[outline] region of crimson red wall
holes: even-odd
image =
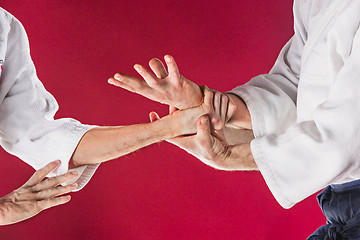
[[[236,0],[218,1],[211,0],[203,1],[186,0],[180,1],[143,0],[131,1],[104,0],[100,1],[70,0],[55,1],[41,0],[24,1],[13,0],[2,2],[2,7],[16,16],[26,28],[30,41],[32,55],[40,78],[46,87],[58,100],[60,107],[57,117],[73,117],[84,123],[103,125],[121,125],[148,122],[148,112],[154,110],[166,115],[167,107],[150,101],[142,97],[107,84],[107,79],[117,71],[136,75],[132,67],[135,62],[145,64],[153,57],[161,58],[168,53],[174,55],[182,74],[199,84],[205,84],[212,88],[225,91],[244,83],[254,76],[269,71],[281,47],[292,36],[292,1],[286,0],[270,1],[265,0],[245,1]],[[34,218],[15,225],[0,228],[0,239],[134,239],[138,240],[153,239],[304,239],[325,221],[313,196],[289,210],[282,209],[273,198],[259,172],[228,172],[218,171],[206,166],[183,151],[167,143],[153,145],[135,153],[101,165],[91,181],[82,191],[72,194],[73,200],[65,205],[44,211]],[[0,196],[5,195],[24,183],[33,172],[31,168],[17,158],[1,151]]]

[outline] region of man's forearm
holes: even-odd
[[[70,161],[69,166],[71,168],[87,164],[91,164],[103,162],[114,159],[127,154],[154,143],[159,142],[167,138],[173,137],[179,134],[167,117],[164,118],[152,123],[139,124],[126,126],[112,127],[100,127],[89,130],[83,137],[79,143]]]

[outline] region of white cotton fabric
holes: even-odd
[[[360,18],[360,0],[294,0],[294,35],[282,50],[274,66],[269,74],[261,75],[254,78],[245,85],[235,88],[232,92],[242,98],[246,103],[250,111],[255,138],[251,143],[251,149],[256,163],[273,195],[283,208],[289,208],[298,202],[328,185],[348,182],[360,178],[360,32],[359,28]]]
[[[57,160],[61,160],[61,165],[53,172],[48,176],[56,176],[67,172],[69,160],[83,135],[94,126],[84,125],[77,121],[69,118],[54,120],[54,116],[58,109],[58,104],[54,98],[44,87],[36,75],[36,71],[30,55],[29,45],[26,33],[20,22],[5,10],[0,8],[0,62],[3,66],[3,70],[0,77],[0,143],[3,148],[10,153],[18,157],[30,165],[36,170],[41,168],[50,162]],[[99,164],[80,166],[70,171],[75,170],[79,172],[79,177],[75,180],[79,185],[78,190],[85,186],[92,176]]]

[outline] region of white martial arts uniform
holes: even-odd
[[[58,109],[58,104],[52,95],[46,91],[44,87],[37,77],[35,68],[30,56],[29,44],[25,30],[19,21],[6,11],[0,8],[0,62],[1,66],[0,87],[0,143],[3,148],[10,153],[18,157],[30,165],[36,170],[55,160],[61,160],[61,166],[48,176],[52,176],[62,174],[68,172],[68,163],[79,141],[86,132],[94,126],[84,125],[73,119],[60,119],[54,120],[54,116]],[[79,173],[79,177],[76,181],[80,189],[88,182],[98,166],[98,164],[77,167],[76,169]]]
[[[294,0],[294,22],[295,34],[282,50],[274,66],[269,74],[261,75],[254,78],[245,85],[235,88],[232,92],[242,98],[246,103],[250,111],[255,138],[251,143],[251,149],[256,163],[273,195],[284,208],[289,208],[298,202],[328,185],[348,182],[360,178],[360,32],[359,28],[360,18],[360,0]]]

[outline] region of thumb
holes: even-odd
[[[211,146],[213,140],[211,134],[211,130],[210,126],[209,117],[206,115],[202,115],[197,121],[197,137],[200,142],[201,145],[206,146]]]
[[[159,115],[155,112],[150,112],[149,115],[150,121],[153,122],[160,119]]]

